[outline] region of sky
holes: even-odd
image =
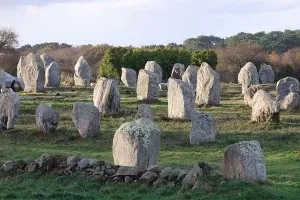
[[[187,38],[196,37],[200,35],[213,35],[225,38],[241,32],[248,32],[253,33],[261,31],[269,32],[275,30],[296,29],[300,29],[300,0],[0,0],[0,27],[12,27],[19,35],[20,45],[31,44],[31,45],[46,42],[52,42],[67,43],[72,45],[95,44],[107,44],[125,46],[131,45],[136,46],[156,44],[167,44],[173,42],[180,44]]]

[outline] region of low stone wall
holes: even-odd
[[[214,179],[218,177],[221,178],[220,173],[204,162],[196,163],[190,170],[186,170],[178,168],[174,169],[167,167],[163,169],[157,165],[150,166],[147,170],[141,170],[137,167],[118,166],[109,164],[105,164],[105,162],[94,159],[82,158],[78,156],[69,156],[69,157],[58,155],[43,154],[43,155],[36,159],[27,161],[21,160],[8,161],[3,164],[0,170],[0,179],[20,173],[32,173],[36,172],[53,173],[60,175],[66,175],[77,174],[81,176],[91,177],[92,178],[104,182],[124,182],[129,184],[135,182],[155,187],[160,187],[164,185],[182,185],[182,187],[195,189],[202,186],[207,190],[212,190],[212,186],[207,182],[199,181],[202,179],[207,181],[210,177]]]

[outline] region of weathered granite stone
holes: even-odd
[[[266,169],[264,161],[264,156],[262,150],[258,141],[244,141],[235,144],[229,145],[225,150],[224,155],[222,161],[222,173],[225,178],[234,179],[239,179],[249,181],[262,181],[266,180]]]
[[[90,82],[92,75],[91,69],[89,65],[85,59],[81,56],[77,62],[74,68],[75,70],[74,77],[75,85],[88,87],[89,85],[90,87]]]
[[[45,71],[44,66],[40,57],[31,53],[28,55],[22,60],[21,65],[21,77],[24,82],[25,86],[24,91],[27,92],[40,92],[44,91],[45,79]]]
[[[67,166],[77,166],[79,161],[81,160],[81,158],[77,156],[69,156],[67,159]]]
[[[249,62],[243,67],[242,67],[238,75],[238,83],[241,84],[242,84],[242,94],[244,94],[244,93],[248,87],[252,85],[256,85],[259,84],[259,77],[256,66],[253,63]]]
[[[191,84],[178,79],[170,78],[168,81],[168,117],[171,118],[189,119],[191,118],[191,114],[194,108],[195,97],[193,88]]]
[[[43,54],[41,54],[40,57],[43,63],[43,65],[45,69],[53,62],[55,62],[55,59],[51,56],[45,53]]]
[[[46,134],[47,134],[51,133],[55,131],[59,121],[59,116],[58,112],[54,110],[51,106],[52,105],[41,104],[37,107],[35,116],[36,120],[36,124],[39,130]]]
[[[273,83],[275,78],[275,74],[274,71],[271,66],[264,63],[262,64],[261,64],[259,72],[259,77],[262,83],[264,84],[269,83]]]
[[[246,90],[244,94],[244,104],[246,105],[250,105],[248,106],[252,107],[253,101],[253,97],[257,91],[261,89],[261,86],[259,85],[253,85],[251,86],[247,89]]]
[[[299,108],[300,104],[300,97],[299,93],[295,92],[291,92],[286,96],[285,97],[282,101],[281,100],[280,107],[282,109],[293,110]]]
[[[158,75],[158,80],[160,84],[162,81],[163,74],[162,73],[162,69],[160,65],[155,61],[148,61],[146,64],[144,69],[152,72]]]
[[[192,120],[192,129],[190,133],[190,143],[193,144],[198,144],[208,142],[215,141],[216,131],[216,123],[214,118],[208,114],[200,111],[198,110],[194,110],[192,113],[191,122]]]
[[[293,88],[292,87],[293,92],[298,92],[299,94],[300,89],[300,85],[299,81],[295,78],[291,77],[287,77],[282,79],[281,79],[277,82],[276,89],[278,94],[277,99],[280,103],[291,91],[291,87],[290,89],[291,85]],[[295,86],[292,86],[293,85]]]
[[[201,65],[200,69],[198,71],[197,78],[196,99],[196,103],[199,105],[219,105],[220,101],[220,78],[219,74],[212,69],[207,63],[203,62]]]
[[[4,70],[0,69],[0,87],[1,91],[4,91],[6,89],[6,85],[5,72]]]
[[[3,129],[13,129],[14,127],[15,122],[19,113],[20,107],[20,103],[18,95],[15,93],[14,93],[12,89],[3,89],[5,90],[1,93],[0,94],[0,132],[2,128]]]
[[[157,164],[157,155],[160,148],[160,130],[154,122],[148,118],[140,118],[140,119],[122,124],[115,134],[113,140],[113,156],[115,165],[128,166],[138,166],[142,170],[146,170],[149,166]]]
[[[199,67],[192,65],[188,66],[188,67],[184,73],[182,77],[182,80],[186,82],[191,83],[194,89],[195,90],[196,90],[197,84],[197,75],[199,68]]]
[[[140,70],[139,72],[137,84],[137,98],[140,100],[154,101],[158,100],[159,84],[159,79],[157,75],[157,74],[147,70]]]
[[[137,167],[121,166],[118,170],[116,174],[114,175],[119,176],[132,176],[137,177],[140,171],[139,167],[135,166]]]
[[[137,83],[137,75],[135,70],[127,68],[123,68],[121,69],[122,71],[121,80],[126,87],[131,87],[135,88]]]
[[[108,79],[104,77],[100,77],[97,81],[97,82],[94,88],[93,99],[94,105],[98,108],[100,113],[105,114],[115,114],[119,113],[120,105],[120,93],[116,83],[114,79]]]
[[[171,78],[178,79],[180,79],[181,80],[185,70],[185,66],[184,65],[179,63],[175,63],[173,66],[173,68],[171,74]]]
[[[55,61],[46,67],[45,72],[45,87],[59,87],[61,79],[61,70],[57,63]]]
[[[93,136],[98,135],[100,131],[100,114],[98,109],[94,106],[84,102],[76,102],[73,107],[73,121],[75,125],[78,130],[81,137],[85,138]]]
[[[138,110],[135,118],[138,119],[144,117],[148,118],[152,120],[154,119],[152,118],[154,118],[152,113],[151,108],[148,104],[141,104],[138,106]]]
[[[271,97],[268,93],[263,90],[258,90],[255,94],[253,98],[252,113],[251,120],[255,122],[264,122],[268,121],[275,122],[279,122],[280,118],[279,117],[280,107],[278,102]]]

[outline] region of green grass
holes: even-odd
[[[221,105],[217,107],[204,107],[200,109],[211,114],[216,118],[218,134],[216,142],[193,147],[189,143],[189,133],[191,126],[190,122],[182,120],[171,120],[167,118],[167,104],[166,93],[162,92],[160,100],[150,105],[155,116],[154,120],[162,130],[161,139],[161,150],[159,154],[159,165],[166,166],[188,168],[197,162],[202,161],[212,164],[215,168],[219,169],[224,148],[230,144],[244,140],[260,140],[264,152],[267,170],[268,181],[264,183],[245,183],[238,181],[209,180],[214,189],[209,193],[202,189],[195,191],[181,191],[179,187],[168,186],[157,189],[138,184],[128,185],[109,183],[105,184],[85,178],[73,176],[69,177],[50,174],[22,174],[0,180],[0,199],[265,199],[300,199],[300,111],[293,112],[283,111],[281,115],[281,123],[277,124],[266,123],[256,124],[250,122],[251,108],[243,105],[243,98],[240,94],[240,86],[233,84],[222,84],[222,90]],[[77,101],[83,101],[92,103],[92,88],[68,88],[52,89],[43,94],[28,94],[20,93],[21,99],[21,111],[14,129],[0,134],[0,163],[14,159],[28,159],[37,157],[44,153],[71,155],[80,155],[85,157],[94,158],[112,163],[112,141],[115,131],[122,123],[133,120],[138,106],[141,102],[137,101],[134,90],[119,86],[122,95],[121,114],[113,117],[107,116],[101,118],[101,136],[84,140],[80,138],[72,121],[72,105]],[[52,103],[53,107],[60,113],[60,121],[56,133],[51,135],[44,135],[37,130],[35,124],[35,108],[41,103]],[[274,87],[266,88],[273,93]]]

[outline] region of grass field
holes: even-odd
[[[75,176],[61,176],[50,174],[25,174],[13,176],[0,181],[0,199],[265,199],[300,199],[300,111],[293,112],[285,111],[281,112],[281,122],[277,124],[266,123],[256,124],[250,122],[251,108],[243,105],[243,98],[240,92],[240,86],[233,84],[222,84],[221,106],[215,107],[203,107],[202,110],[216,117],[218,134],[215,142],[192,147],[189,143],[189,133],[191,125],[190,121],[172,120],[167,119],[167,100],[165,91],[159,101],[151,104],[154,120],[162,130],[161,139],[161,150],[159,154],[159,165],[166,166],[188,168],[197,162],[203,161],[211,164],[219,170],[224,148],[230,144],[244,140],[259,140],[264,151],[266,164],[268,181],[264,183],[246,183],[238,181],[211,180],[213,192],[207,192],[201,188],[197,191],[182,191],[179,187],[167,186],[157,189],[137,184],[128,185],[111,183],[105,184]],[[112,139],[117,128],[123,123],[134,119],[139,103],[136,98],[135,91],[120,86],[122,98],[121,103],[121,114],[113,117],[102,117],[101,122],[101,136],[84,140],[80,138],[74,125],[71,116],[73,103],[77,101],[83,101],[92,103],[92,89],[72,88],[49,89],[45,94],[28,94],[20,93],[21,101],[21,111],[14,129],[0,134],[0,163],[14,159],[34,158],[46,153],[68,155],[79,155],[90,158],[96,158],[112,164]],[[35,109],[41,103],[50,103],[60,114],[60,121],[56,133],[51,135],[44,135],[38,131],[35,125]]]

